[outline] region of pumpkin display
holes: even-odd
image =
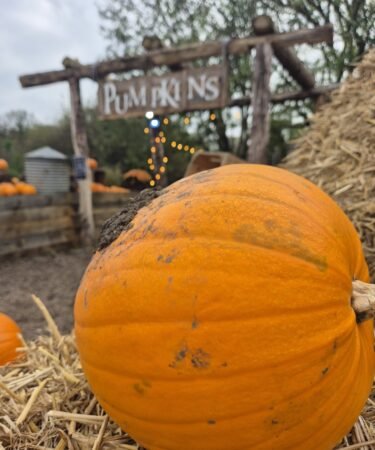
[[[130,192],[129,189],[124,188],[119,186],[111,186],[108,188],[108,192],[121,193],[128,193]]]
[[[19,336],[21,333],[21,331],[17,324],[10,317],[5,314],[0,312],[0,366],[4,365],[15,360],[20,354],[16,349],[22,346],[22,342]]]
[[[94,192],[105,192],[106,190],[106,186],[104,184],[95,182],[92,182],[91,185],[91,191]]]
[[[17,195],[17,190],[13,183],[9,182],[2,182],[4,183],[0,183],[0,196],[10,196]]]
[[[18,194],[23,195],[35,195],[37,192],[36,187],[28,183],[19,181],[15,183],[14,184],[14,185]]]
[[[88,158],[87,160],[87,164],[90,169],[93,170],[97,169],[98,165],[97,160],[93,158]]]
[[[152,178],[150,174],[146,171],[142,169],[132,169],[123,174],[123,179],[135,178],[136,179],[144,183],[148,183]]]
[[[91,388],[107,413],[147,450],[302,450],[331,450],[350,429],[364,405],[370,391],[374,375],[373,320],[358,321],[351,300],[353,279],[368,282],[369,276],[360,241],[352,224],[333,200],[307,180],[276,167],[238,164],[202,172],[176,182],[147,202],[143,199],[137,212],[124,214],[127,221],[107,231],[109,237],[94,255],[81,282],[75,301],[75,330],[81,362]]]
[[[1,159],[0,157],[0,171],[7,171],[9,167],[8,163],[5,159]]]

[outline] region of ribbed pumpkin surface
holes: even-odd
[[[302,450],[329,450],[349,431],[365,402],[371,387],[374,370],[372,320],[358,326],[350,302],[352,279],[368,280],[368,271],[355,230],[338,206],[315,186],[302,178],[277,168],[253,165],[231,165],[195,175],[170,186],[164,194],[139,211],[130,229],[124,232],[107,248],[95,254],[81,283],[75,304],[76,336],[83,367],[94,393],[112,418],[125,430],[149,450]]]
[[[21,332],[17,324],[8,316],[0,312],[0,366],[13,361],[21,354],[16,351],[17,348],[22,346],[22,343],[18,335]]]

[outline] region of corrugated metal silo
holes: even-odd
[[[50,194],[60,192],[69,192],[70,188],[70,173],[71,171],[68,159],[65,155],[49,147],[43,147],[25,154],[25,173],[26,181],[34,185],[40,194]]]

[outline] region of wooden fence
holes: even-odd
[[[53,195],[19,196],[0,198],[0,255],[22,253],[26,251],[64,244],[73,246],[79,244],[79,223],[77,211],[78,203],[76,194],[55,194]],[[134,194],[106,193],[94,193],[93,197],[94,219],[98,236],[103,222],[121,209],[127,199]]]

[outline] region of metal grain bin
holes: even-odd
[[[34,185],[40,194],[48,194],[62,192],[69,192],[70,188],[70,176],[71,170],[68,158],[63,154],[47,146],[26,153],[25,158],[25,173],[26,181]]]

